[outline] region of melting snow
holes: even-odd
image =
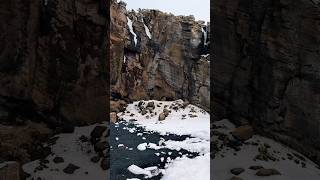
[[[240,167],[245,169],[245,171],[239,175],[240,178],[248,180],[256,180],[257,176],[255,175],[256,171],[247,168],[251,166],[262,166],[265,168],[272,168],[277,170],[282,174],[280,175],[266,177],[260,178],[266,180],[299,180],[307,178],[309,180],[318,180],[320,176],[320,170],[316,168],[317,165],[312,162],[302,155],[294,150],[275,141],[274,140],[257,135],[254,135],[251,139],[247,140],[241,147],[241,150],[237,151],[230,149],[224,148],[217,152],[214,159],[211,160],[212,170],[211,174],[213,179],[227,179],[232,177],[232,174],[230,173],[230,169]],[[280,161],[270,161],[255,160],[255,156],[259,154],[259,148],[263,144],[267,144],[271,147],[267,151],[272,154],[272,156],[278,159]],[[235,127],[231,122],[225,119],[214,123],[215,125],[221,127],[214,131],[220,132],[224,134],[229,134]],[[299,157],[303,157],[304,161],[300,159],[300,163],[295,162],[298,158],[293,154],[297,154]],[[293,159],[291,160],[287,158],[288,154],[292,155]],[[302,167],[302,162],[305,163],[305,168]],[[217,136],[213,136],[213,138],[217,139]],[[223,142],[219,142],[218,146]],[[258,145],[251,145],[255,143]],[[220,166],[215,166],[218,164]]]
[[[152,36],[149,29],[146,25],[142,17],[142,21],[144,25],[145,31],[147,35],[149,38],[150,40]]]
[[[85,178],[86,179],[100,179],[107,178],[108,171],[103,170],[98,163],[94,163],[89,160],[95,155],[93,148],[90,144],[90,142],[84,143],[80,142],[79,137],[83,136],[90,137],[90,133],[97,124],[93,125],[82,127],[76,127],[73,133],[66,133],[57,135],[56,137],[59,137],[56,142],[56,144],[52,145],[52,154],[45,158],[50,162],[45,165],[49,168],[44,168],[42,171],[33,171],[42,164],[41,163],[40,160],[33,161],[23,165],[23,170],[31,175],[31,177],[26,179],[37,179],[38,177],[42,179],[51,180],[59,179],[60,180],[76,180]],[[63,169],[70,163],[81,167],[73,173],[72,176],[63,172]],[[64,161],[65,162],[57,164],[52,161],[56,157],[63,157]],[[83,173],[88,172],[88,175]]]
[[[207,57],[211,54],[203,54],[205,55],[201,55],[201,56],[206,58]]]
[[[134,37],[135,47],[137,44],[137,36],[135,32],[133,30],[133,22],[131,21],[132,20],[127,17],[128,23],[127,24],[131,33]]]
[[[147,149],[147,143],[142,143],[141,145],[140,143],[137,147],[138,150],[143,151]]]
[[[192,159],[185,156],[175,159],[171,159],[171,157],[160,157],[160,154],[167,155],[162,151],[154,154],[159,157],[161,162],[166,162],[166,169],[159,171],[164,175],[162,179],[167,180],[192,180],[197,179],[206,180],[210,180],[210,161],[209,157],[210,151],[210,115],[203,110],[193,105],[189,105],[184,108],[172,109],[168,108],[172,105],[174,106],[183,104],[183,100],[179,100],[175,101],[153,101],[155,105],[155,109],[153,109],[153,116],[150,117],[150,113],[143,115],[139,112],[138,102],[135,102],[127,106],[126,110],[131,113],[118,113],[118,116],[126,121],[133,119],[138,120],[133,123],[137,126],[145,128],[146,132],[156,132],[162,135],[173,134],[182,136],[183,135],[188,135],[192,137],[181,141],[177,141],[160,139],[158,145],[153,143],[143,143],[138,145],[137,149],[141,151],[148,149],[160,150],[161,149],[170,149],[179,151],[183,149],[192,152],[200,153],[197,157]],[[164,108],[172,110],[171,111],[164,121],[159,121],[158,116],[163,110]],[[141,173],[148,176],[146,170],[135,166],[130,166],[132,171]],[[143,101],[145,105],[151,101]],[[173,153],[168,151],[169,156]],[[183,154],[180,151],[179,154]]]
[[[147,170],[141,168],[133,164],[134,165],[129,166],[128,169],[128,170],[134,174],[141,175],[139,174],[145,175],[149,177],[151,176],[151,172]]]
[[[201,28],[204,36],[204,46],[207,46],[208,45],[207,40],[207,34],[208,36],[207,31],[204,30],[204,28]]]
[[[118,147],[124,147],[124,144],[118,144]]]
[[[144,127],[148,131],[154,131],[159,133],[163,135],[170,134],[168,133],[179,135],[188,135],[210,141],[210,114],[201,109],[193,105],[188,105],[185,109],[181,108],[176,111],[172,109],[172,111],[164,121],[158,122],[158,116],[149,117],[149,119],[146,118],[147,115],[143,115],[139,113],[139,110],[137,106],[139,102],[135,102],[128,105],[126,110],[135,115],[129,116],[132,114],[126,114],[118,113],[119,117],[127,121],[131,119],[135,119],[138,121],[134,122],[139,126]],[[154,103],[159,105],[161,103],[160,107],[155,107],[154,112],[160,114],[164,108],[164,105],[168,107],[173,104],[183,103],[182,99],[175,101],[153,101]],[[194,117],[190,119],[189,114],[197,115]],[[185,120],[182,116],[186,116]],[[146,104],[149,101],[145,101]]]
[[[155,166],[144,168],[142,168],[138,166],[133,164],[134,165],[129,166],[128,169],[131,173],[138,175],[145,175],[145,178],[149,178],[159,175],[161,173],[162,173],[160,169],[157,169],[159,168]]]
[[[194,159],[186,158],[188,157],[177,158],[169,164],[167,170],[166,168],[165,173],[161,180],[196,180],[194,179],[209,180],[210,178],[210,167],[208,163],[210,160],[209,152],[207,155],[195,157]]]

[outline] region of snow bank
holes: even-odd
[[[139,113],[139,110],[137,106],[139,102],[135,102],[128,105],[126,111],[129,111],[131,113],[122,114],[124,113],[118,113],[119,117],[127,121],[134,119],[138,120],[134,123],[143,127],[148,131],[154,131],[159,133],[163,135],[171,133],[171,134],[182,135],[189,135],[193,137],[196,137],[201,139],[210,140],[210,115],[206,112],[199,108],[193,105],[188,105],[184,110],[183,108],[176,110],[178,111],[173,110],[164,121],[158,122],[158,116],[149,117],[149,119],[145,118],[148,114],[143,115]],[[182,99],[175,101],[152,101],[161,107],[156,106],[154,112],[160,114],[164,108],[164,106],[169,106],[175,103],[183,103]],[[187,116],[189,115],[190,114],[196,115],[196,117],[191,118]],[[143,102],[147,103],[150,101],[145,101]],[[184,120],[183,116],[187,117]],[[130,116],[132,112],[133,116]]]
[[[128,169],[131,173],[138,175],[145,175],[149,177],[151,176],[151,172],[147,170],[141,168],[133,164],[134,165],[129,166]]]
[[[175,159],[172,163],[170,163],[168,167],[165,171],[164,175],[161,180],[193,180],[197,179],[206,180],[210,180],[210,158],[209,153],[203,156],[199,156],[193,159],[192,159],[185,157]]]
[[[153,143],[143,143],[138,145],[137,149],[141,151],[148,149],[153,149],[157,150],[162,149],[168,149],[180,151],[182,149],[192,152],[198,153],[201,155],[192,159],[185,156],[181,158],[173,159],[171,157],[160,157],[160,153],[155,153],[155,155],[159,157],[161,162],[166,162],[166,169],[161,171],[164,180],[192,180],[197,179],[206,180],[210,180],[210,161],[209,157],[210,151],[210,114],[193,105],[181,106],[183,103],[182,99],[175,101],[153,101],[155,106],[151,114],[150,112],[142,114],[140,113],[139,102],[135,102],[127,106],[125,113],[118,113],[119,117],[128,122],[133,119],[137,120],[133,122],[130,122],[142,127],[147,131],[143,133],[152,132],[156,132],[162,135],[173,134],[182,136],[183,135],[188,135],[192,137],[181,141],[167,140],[166,142],[163,138],[159,141],[158,145]],[[162,113],[165,108],[171,111],[164,121],[159,121],[158,118],[159,114]],[[147,175],[146,169],[138,168],[135,166],[131,166],[130,170],[139,173]],[[152,101],[144,101],[144,106]],[[179,108],[169,108],[176,106],[177,104]],[[172,152],[168,152],[169,156],[173,153]],[[130,132],[130,127],[126,129]],[[141,133],[136,135],[141,137]],[[161,154],[166,154],[165,152],[161,152]]]
[[[134,165],[129,166],[128,169],[131,173],[138,175],[145,175],[145,178],[151,178],[160,174],[163,170],[158,169],[158,168],[159,167],[155,166],[150,167],[142,168],[138,166],[133,164]]]
[[[197,152],[203,154],[209,153],[210,151],[210,142],[208,141],[197,138],[191,138],[183,141],[177,141],[169,140],[164,142],[165,146],[163,147],[173,150],[181,151],[179,150],[184,149],[190,152]]]

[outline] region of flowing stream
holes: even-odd
[[[162,138],[167,141],[167,140],[182,141],[189,137],[185,135],[181,136],[171,134],[163,136],[158,133],[145,131],[142,127],[137,127],[132,123],[123,121],[116,124],[112,124],[111,127],[110,143],[112,145],[110,154],[111,156],[111,179],[118,180],[124,180],[134,178],[144,179],[144,175],[137,175],[132,173],[127,169],[130,165],[134,164],[142,168],[157,166],[158,169],[164,169],[167,163],[167,159],[173,159],[186,155],[191,158],[198,156],[198,153],[193,153],[182,149],[179,151],[167,149],[161,149],[157,150],[153,149],[147,149],[143,151],[138,150],[137,146],[142,143],[152,143],[157,144]],[[147,179],[157,180],[161,179],[162,175],[161,173]],[[134,132],[127,130],[134,128],[135,130]],[[162,162],[161,159],[165,159]],[[159,155],[157,157],[156,153]]]

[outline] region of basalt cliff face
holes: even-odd
[[[118,97],[130,100],[151,99],[186,99],[209,110],[210,106],[210,60],[209,62],[210,28],[204,22],[196,21],[193,16],[176,16],[155,10],[126,11],[126,3],[113,1],[111,3],[110,51],[111,55],[110,60],[111,70],[110,74],[111,84],[111,93],[113,97]]]
[[[214,36],[214,51],[215,58],[213,64],[213,90],[212,105],[216,119],[229,118],[238,124],[251,123],[259,132],[284,142],[310,157],[315,161],[320,163],[320,87],[320,5],[318,0],[298,0],[294,1],[282,0],[273,1],[269,0],[250,1],[244,0],[235,0],[231,1],[215,0],[212,4],[212,13],[214,21],[212,32]]]
[[[0,164],[4,161],[18,161],[23,163],[46,156],[51,151],[42,147],[41,142],[47,140],[52,134],[62,132],[72,132],[74,125],[105,121],[107,120],[107,92],[108,82],[107,78],[108,26],[108,11],[107,1],[85,0],[66,1],[62,0],[12,0],[0,2],[0,87]],[[15,179],[11,177],[2,177],[7,174],[1,174],[0,179]]]
[[[107,70],[107,18],[107,1],[85,0],[68,1],[60,0],[27,1],[21,0],[13,0],[11,1],[1,1],[0,6],[0,17],[1,21],[0,30],[0,38],[1,42],[0,53],[0,104],[1,120],[14,121],[19,115],[40,116],[47,120],[51,119],[52,123],[57,123],[65,121],[77,123],[90,122],[96,122],[106,120],[105,116],[106,112],[107,82],[106,78]]]

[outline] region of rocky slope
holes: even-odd
[[[210,81],[209,77],[210,71],[209,60],[208,51],[210,43],[209,35],[210,29],[204,22],[196,21],[193,16],[176,16],[155,10],[141,10],[137,12],[126,10],[126,3],[120,2],[112,1],[111,8],[111,32],[110,36],[111,56],[111,92],[113,96],[131,100],[150,99],[186,99],[209,110],[210,104],[209,100],[210,88]]]
[[[212,5],[213,9],[212,13],[214,20],[214,48],[215,60],[213,64],[213,97],[211,106],[215,107],[213,113],[217,119],[229,118],[238,125],[249,123],[254,125],[256,131],[279,140],[295,148],[320,164],[320,149],[319,145],[320,137],[319,127],[320,123],[319,119],[320,97],[319,90],[320,86],[319,35],[320,11],[319,2],[315,0],[301,0],[291,1],[283,0],[275,1],[265,0],[255,1],[237,0],[231,1],[215,0]]]

